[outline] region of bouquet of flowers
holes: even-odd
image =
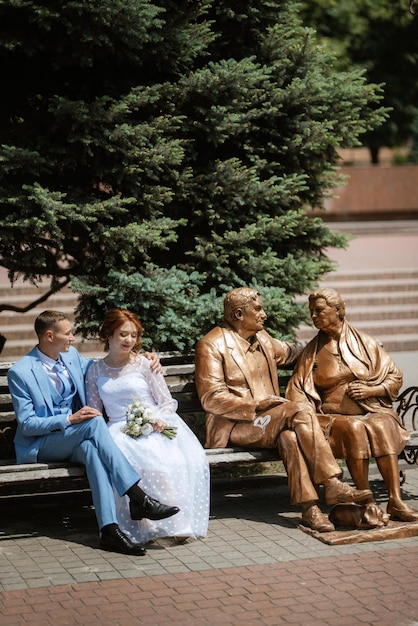
[[[135,439],[144,436],[151,434],[153,431],[153,425],[159,420],[153,414],[152,408],[144,407],[140,401],[136,400],[127,407],[126,414],[126,424],[121,428],[122,432]],[[177,427],[173,426],[168,426],[160,433],[173,440],[177,433]]]

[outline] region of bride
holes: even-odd
[[[86,377],[87,404],[106,413],[110,434],[126,457],[141,476],[141,487],[153,498],[179,507],[180,511],[172,517],[156,521],[145,519],[135,521],[131,519],[128,499],[124,496],[120,497],[116,494],[117,515],[120,528],[134,540],[143,543],[162,537],[175,537],[178,542],[203,537],[207,534],[209,514],[209,465],[203,448],[193,433],[176,412],[177,402],[172,398],[162,374],[151,372],[149,360],[139,353],[141,346],[142,325],[136,315],[128,310],[115,308],[109,311],[105,317],[100,330],[100,339],[109,353],[102,359],[91,364]],[[126,415],[131,404],[138,402],[153,415],[152,433],[134,438],[122,431],[126,426]],[[167,428],[174,427],[175,437],[170,439],[162,432]]]

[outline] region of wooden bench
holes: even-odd
[[[89,488],[83,466],[70,463],[55,463],[15,464],[13,440],[16,426],[16,422],[7,383],[7,372],[12,363],[0,363],[0,498],[27,495],[35,493],[50,493],[56,491],[71,491]],[[204,414],[197,396],[194,378],[194,366],[189,357],[179,355],[161,356],[165,379],[173,396],[178,402],[178,412],[203,444],[205,436]],[[280,461],[280,456],[276,449],[221,448],[205,450],[212,469],[248,464]],[[410,465],[418,464],[418,387],[411,387],[401,394],[396,405],[398,413],[411,434],[411,439],[401,456]],[[280,379],[282,394],[288,379],[288,371]]]

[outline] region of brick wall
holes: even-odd
[[[380,219],[397,219],[418,218],[418,165],[365,165],[361,166],[345,166],[341,168],[341,173],[349,176],[346,186],[337,187],[333,190],[337,197],[329,199],[325,202],[325,211],[314,211],[313,215],[320,215],[325,219]]]

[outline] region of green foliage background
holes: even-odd
[[[402,145],[409,141],[418,123],[418,19],[410,14],[406,0],[352,0],[348,3],[344,0],[307,0],[302,2],[302,14],[305,22],[315,27],[322,41],[333,48],[336,54],[338,67],[344,69],[356,67],[365,69],[368,80],[375,83],[382,84],[384,96],[382,104],[390,109],[389,116],[382,125],[369,130],[363,138],[363,143],[370,148],[373,161],[378,162],[379,148],[385,146],[394,147]]]
[[[0,260],[13,279],[20,275],[36,284],[47,275],[57,289],[62,279],[70,275],[73,289],[81,295],[76,316],[84,336],[94,334],[105,312],[112,306],[124,306],[138,313],[145,326],[145,346],[161,350],[191,350],[196,340],[220,319],[223,296],[231,288],[250,284],[261,291],[269,316],[269,328],[274,334],[290,338],[306,314],[294,297],[305,292],[333,267],[325,252],[329,246],[343,247],[345,239],[316,218],[307,217],[307,209],[321,206],[336,180],[337,147],[359,145],[363,134],[383,122],[387,112],[380,106],[381,88],[366,81],[362,70],[336,71],[330,53],[300,21],[299,6],[292,1],[171,1],[128,0],[37,2],[26,0],[0,1],[0,56],[7,96],[0,103],[0,183]]]

